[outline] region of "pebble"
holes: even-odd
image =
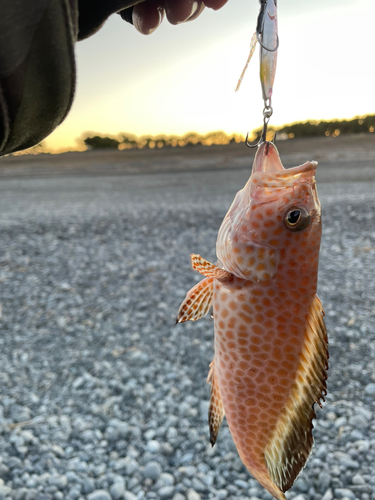
[[[175,490],[174,486],[164,486],[158,490],[158,496],[159,496],[161,500],[166,500],[172,498],[173,495]]]
[[[335,497],[340,500],[341,499],[346,498],[350,500],[355,500],[355,495],[350,489],[342,488],[335,488],[334,493],[335,493]]]
[[[111,497],[107,491],[103,490],[96,490],[88,495],[87,499],[90,500],[111,500]]]
[[[367,427],[368,425],[368,420],[361,415],[353,415],[349,420],[349,424],[354,427],[361,429],[363,429]]]
[[[370,383],[366,385],[365,390],[365,394],[371,396],[375,396],[375,383]]]
[[[62,490],[63,489],[67,486],[68,482],[67,477],[63,475],[51,475],[48,480],[49,484],[57,487],[57,488]]]
[[[328,488],[322,497],[321,500],[332,500],[333,498],[333,494],[332,489]]]
[[[166,486],[171,486],[175,484],[175,480],[173,475],[169,473],[163,473],[160,475],[160,479],[164,484]]]
[[[172,500],[186,500],[185,496],[180,493],[176,493],[173,497]]]
[[[321,471],[319,474],[319,478],[318,482],[319,486],[319,491],[324,492],[328,489],[329,486],[331,481],[331,477],[329,473],[324,471]]]
[[[110,494],[113,500],[118,500],[123,497],[123,495],[125,491],[125,484],[122,482],[115,482],[110,488]]]
[[[189,489],[187,492],[187,500],[201,500],[201,498],[200,494],[193,490],[194,489]]]
[[[353,476],[352,480],[352,484],[355,485],[361,485],[366,484],[366,482],[361,474],[357,474]]]
[[[84,478],[82,482],[82,489],[84,494],[89,494],[93,492],[95,488],[95,483],[93,479],[91,478]]]
[[[158,441],[154,440],[151,440],[147,442],[147,444],[146,449],[151,453],[158,453],[160,450],[160,445]]]
[[[126,491],[124,495],[124,500],[138,500],[138,498],[134,493],[127,491]]]
[[[0,498],[6,499],[4,498],[11,494],[12,489],[9,487],[4,485],[0,485]]]
[[[154,461],[149,461],[146,465],[144,469],[143,474],[145,478],[149,478],[155,481],[158,479],[162,471],[161,467],[159,463]]]
[[[78,500],[78,499],[81,495],[80,491],[78,488],[74,487],[68,492],[67,498],[70,500]],[[100,497],[96,500],[102,500],[102,498]]]

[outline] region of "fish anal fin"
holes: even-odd
[[[211,277],[225,281],[229,281],[233,279],[233,274],[221,268],[216,265],[211,263],[197,254],[191,254],[191,262],[193,269],[197,271],[201,274],[207,277]]]
[[[315,416],[313,405],[319,403],[326,393],[326,384],[328,364],[327,334],[323,318],[324,312],[319,298],[316,296],[310,305],[308,321],[305,329],[304,342],[300,356],[300,364],[286,405],[281,413],[271,437],[265,449],[265,458],[269,474],[274,484],[284,492],[290,488],[305,464],[310,454],[313,443],[312,428],[313,430],[312,420]]]
[[[194,286],[187,294],[178,311],[176,323],[181,323],[190,320],[195,321],[206,315],[212,307],[213,287],[214,277],[210,277],[204,279]]]
[[[211,381],[211,395],[209,407],[209,415],[208,415],[210,435],[210,440],[212,447],[216,442],[217,438],[221,424],[225,415],[220,392],[219,388],[215,374],[215,370],[214,361],[210,364],[210,370],[207,378],[207,382]]]

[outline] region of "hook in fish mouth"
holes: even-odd
[[[270,141],[263,140],[263,133],[262,135],[257,142],[253,144],[249,141],[248,136],[249,138],[249,132],[247,132],[245,142],[246,146],[250,148],[254,148],[259,146],[263,143],[270,144],[270,143],[275,144],[276,142],[276,136],[277,132],[275,130],[273,139]]]
[[[248,139],[249,132],[247,133],[246,138],[246,146],[250,148],[254,148],[258,146],[264,142],[268,142],[266,138],[267,134],[267,130],[269,121],[273,113],[273,109],[271,105],[271,100],[270,98],[264,101],[265,106],[263,110],[263,127],[261,135],[259,139],[255,144],[251,144]],[[271,142],[275,142],[276,133],[276,131],[274,137]]]

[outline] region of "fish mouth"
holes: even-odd
[[[313,182],[317,166],[317,161],[309,161],[302,165],[287,169],[271,172],[256,172],[252,174],[251,179],[252,186],[256,187],[271,188],[287,188],[292,187],[297,183],[309,183]]]
[[[314,182],[315,172],[318,164],[315,160],[306,162],[302,165],[286,169],[283,166],[276,146],[272,143],[268,142],[264,142],[259,147],[254,161],[251,178],[251,183],[252,187],[274,188],[285,188],[292,187],[297,183],[309,183]]]

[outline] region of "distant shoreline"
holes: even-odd
[[[152,149],[106,150],[96,150],[81,152],[69,152],[58,155],[48,154],[13,156],[0,158],[0,178],[32,178],[64,176],[106,176],[163,173],[182,171],[194,173],[200,171],[251,168],[255,150],[247,148],[244,143],[235,144],[206,146],[200,145],[187,147]],[[334,137],[299,138],[276,142],[282,162],[287,167],[301,164],[308,160],[316,160],[320,163],[325,164],[339,161],[348,163],[369,162],[369,165],[375,164],[375,135],[368,133]]]

